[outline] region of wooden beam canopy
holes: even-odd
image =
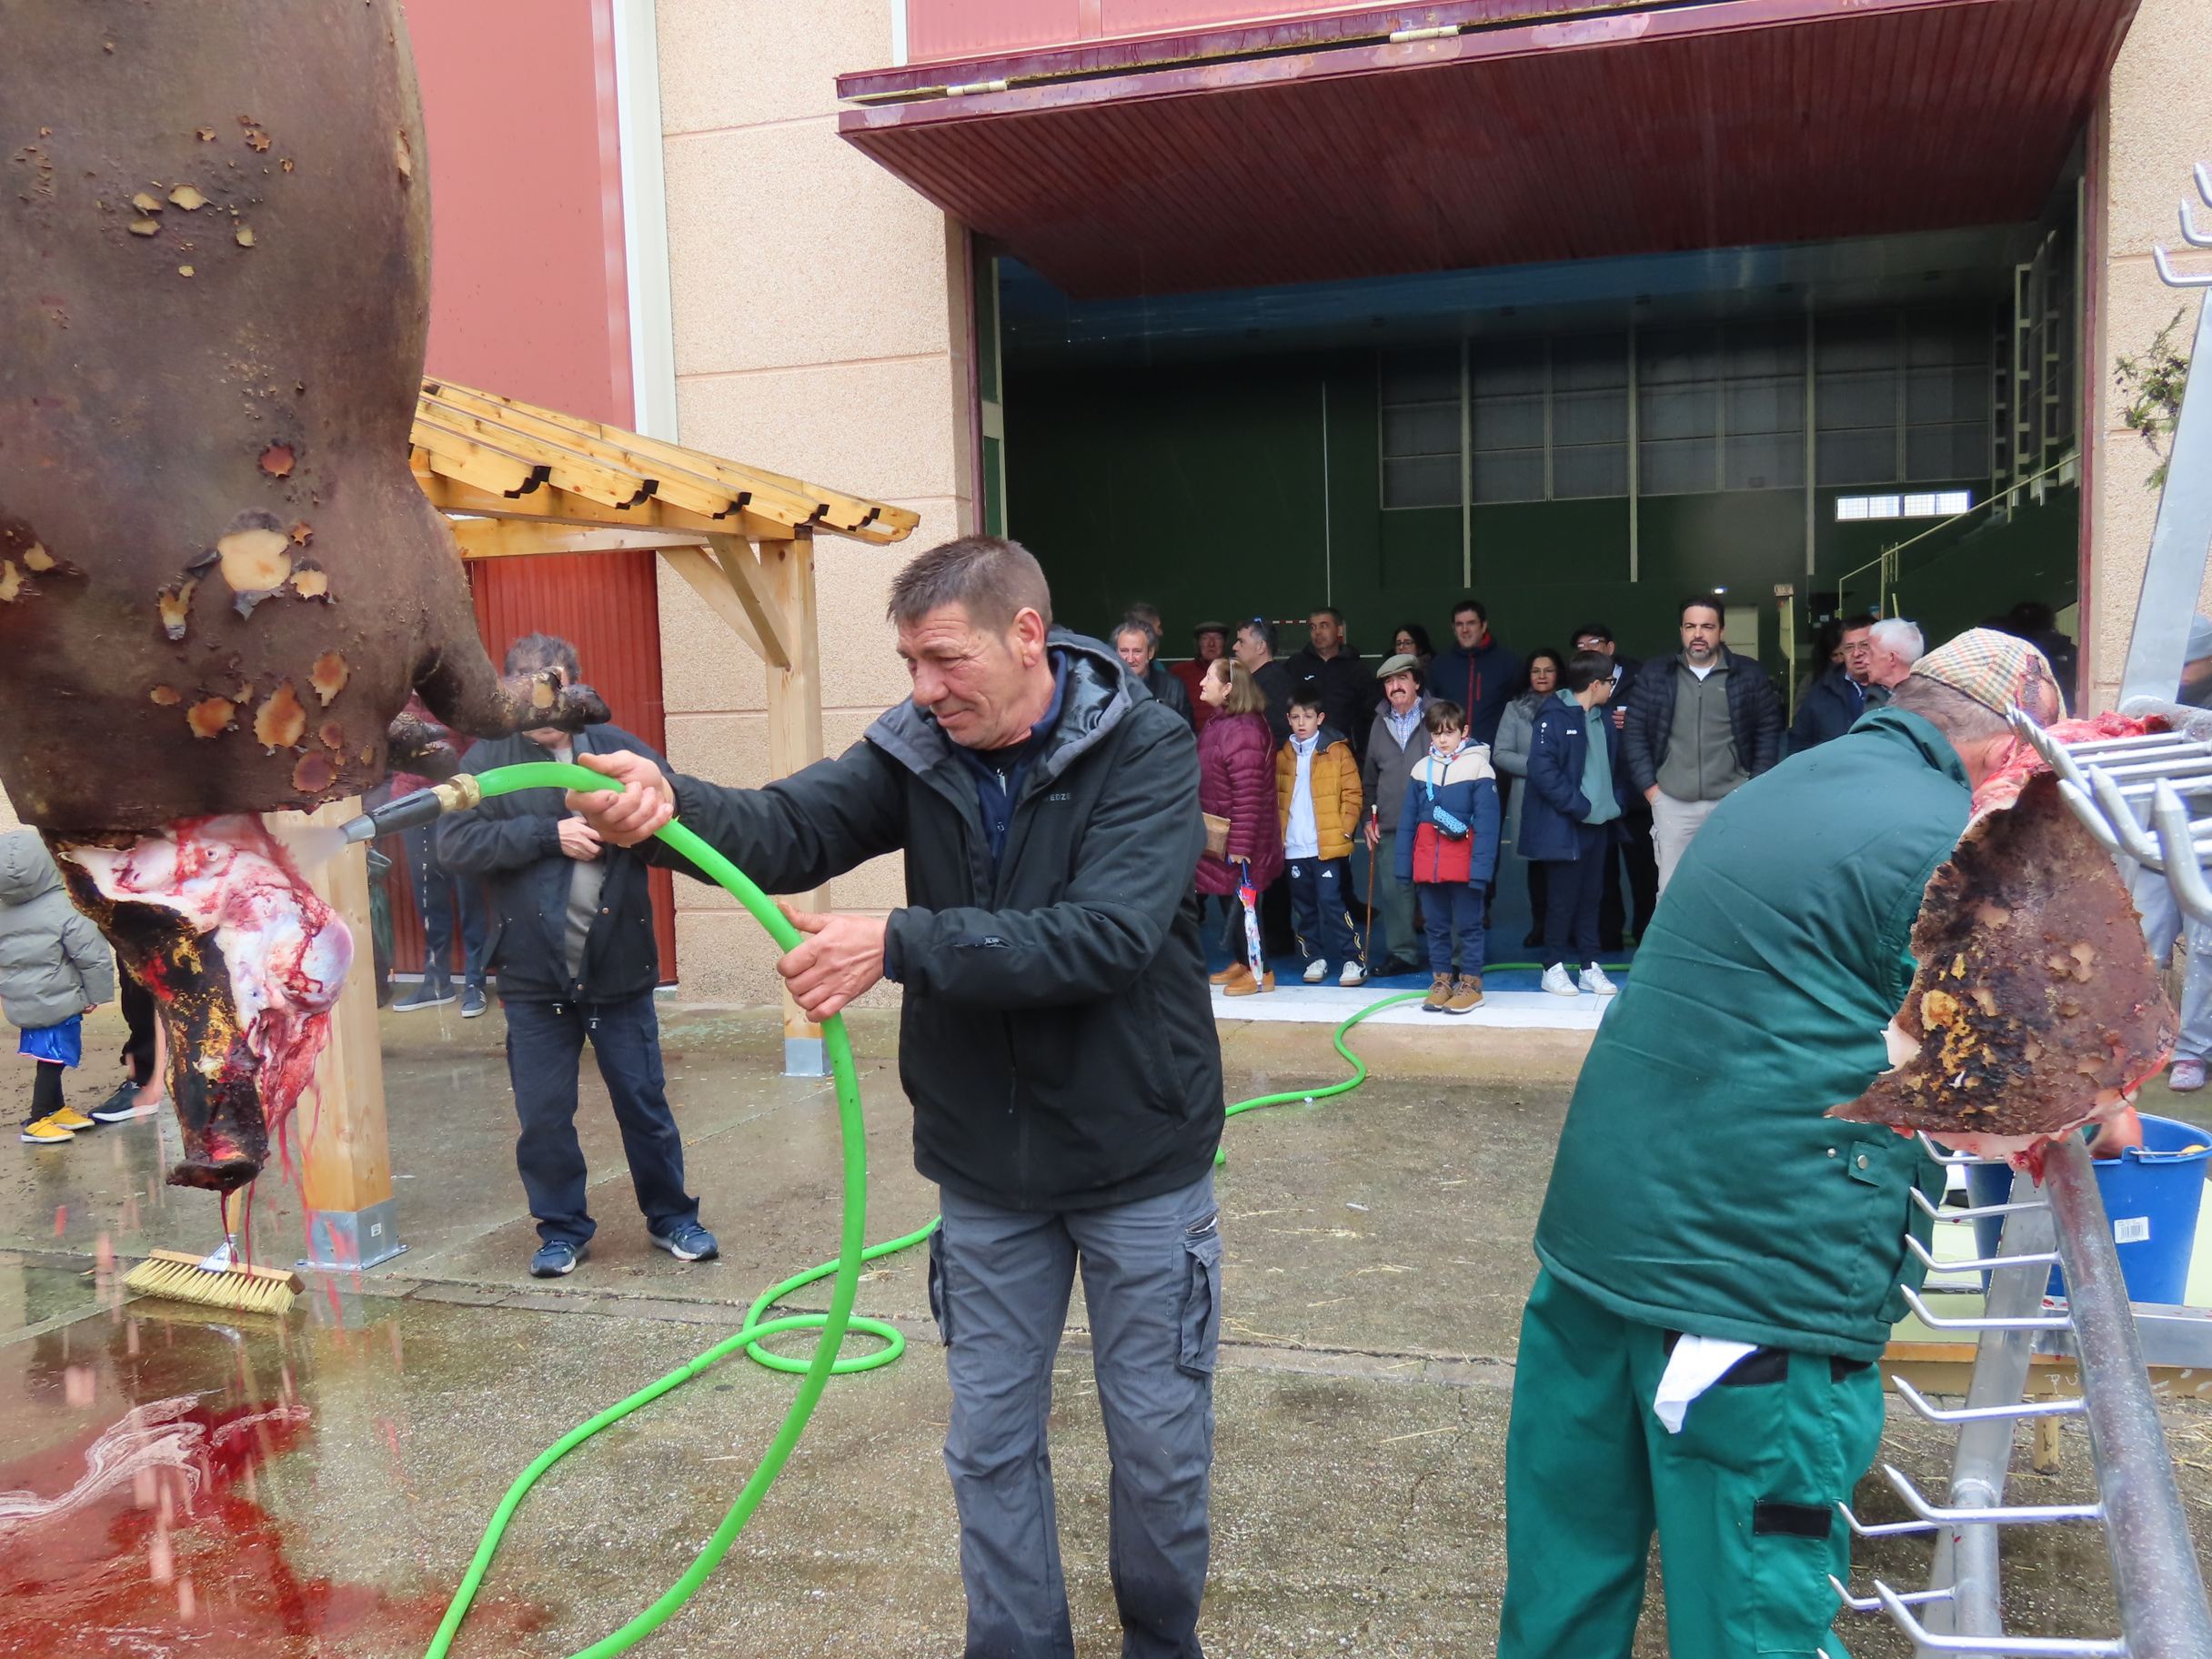
[[[427,498],[447,515],[464,560],[651,549],[684,580],[767,667],[770,766],[781,777],[822,757],[813,539],[822,532],[880,547],[905,539],[920,520],[912,511],[447,381],[424,379],[409,445],[411,468]],[[806,1022],[786,994],[787,1071],[822,1073],[819,1029]],[[828,893],[821,890],[793,898],[802,909],[827,909]]]

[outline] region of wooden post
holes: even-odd
[[[767,697],[769,769],[773,778],[784,778],[821,758],[823,750],[812,530],[800,525],[789,541],[761,541],[759,555],[765,584],[783,618],[791,659],[787,667],[768,666]],[[820,1029],[806,1020],[786,990],[784,997],[785,1071],[788,1076],[822,1076],[828,1071]],[[830,906],[827,888],[789,897],[797,908],[819,911]]]
[[[310,1235],[310,1265],[335,1272],[372,1266],[399,1253],[388,1147],[375,980],[367,847],[353,843],[322,866],[303,871],[317,892],[336,910],[353,938],[354,964],[330,1016],[330,1032],[311,1088],[304,1092],[291,1122]],[[269,826],[281,836],[290,828],[340,825],[361,813],[360,800],[357,798],[325,805],[309,815],[289,811],[268,814]]]

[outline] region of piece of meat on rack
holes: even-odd
[[[1918,970],[1894,1024],[1915,1049],[1857,1100],[1831,1109],[1828,1116],[1922,1131],[1956,1151],[2010,1160],[2040,1174],[2041,1149],[2053,1139],[2125,1111],[2134,1087],[2162,1066],[2177,1041],[2177,1016],[2144,941],[2136,910],[2111,857],[2066,806],[2050,772],[2037,766],[1991,778],[2001,802],[1974,819],[1951,857],[1931,878],[1911,939]]]

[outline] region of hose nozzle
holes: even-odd
[[[481,802],[482,791],[476,775],[462,772],[450,779],[397,799],[342,826],[347,843],[371,841],[380,836],[426,825],[447,812],[471,809]]]

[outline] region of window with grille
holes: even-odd
[[[1622,497],[1628,495],[1628,342],[1625,333],[1556,337],[1550,342],[1551,450],[1551,498],[1559,499]]]
[[[1827,488],[1924,485],[1985,477],[1989,466],[1994,362],[1987,307],[1819,317],[1811,330],[1811,409],[1805,317],[1644,329],[1635,335],[1633,377],[1628,333],[1473,339],[1467,346],[1463,377],[1455,342],[1381,355],[1382,506],[1389,508],[1460,506],[1464,476],[1477,505],[1628,496],[1633,425],[1637,496],[1805,488],[1807,421],[1813,420],[1815,482]]]
[[[1382,353],[1380,368],[1382,471],[1382,505],[1387,509],[1460,506],[1463,491],[1461,356],[1456,342],[1428,347]]]
[[[1816,483],[1825,487],[1931,482],[1986,477],[1990,465],[1991,355],[1988,314],[1979,309],[1850,316],[1821,319],[1815,334]]]

